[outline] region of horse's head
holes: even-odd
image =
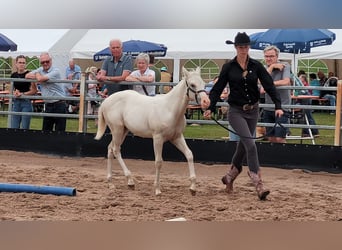
[[[191,101],[195,101],[199,104],[200,102],[202,110],[203,109],[207,109],[210,105],[210,101],[207,94],[205,90],[205,83],[201,77],[200,68],[198,67],[193,71],[187,71],[183,66],[182,70],[183,76],[183,80],[185,81],[187,88],[187,95]]]

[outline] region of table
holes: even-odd
[[[291,99],[293,100],[308,99],[320,99],[320,98],[319,96],[311,95],[302,95],[294,96],[296,95],[291,95]]]

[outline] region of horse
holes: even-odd
[[[112,166],[114,157],[116,158],[123,171],[128,183],[128,187],[134,189],[135,185],[132,175],[122,158],[121,153],[121,146],[125,138],[129,131],[135,135],[144,138],[153,138],[156,174],[154,180],[155,196],[161,195],[160,182],[160,172],[162,165],[162,155],[163,145],[166,141],[170,141],[174,145],[183,153],[187,160],[190,174],[190,191],[192,195],[196,195],[196,177],[193,159],[193,154],[187,145],[183,135],[186,124],[185,112],[189,101],[196,101],[204,109],[208,108],[210,101],[204,89],[206,84],[201,77],[199,68],[188,72],[183,66],[182,71],[183,76],[181,81],[170,91],[166,94],[161,94],[154,96],[149,96],[143,95],[133,90],[126,90],[114,93],[105,99],[99,108],[98,115],[98,127],[95,139],[100,140],[106,129],[107,124],[112,134],[112,141],[108,144],[107,161],[107,178],[110,182],[112,178]]]

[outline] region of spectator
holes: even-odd
[[[229,86],[227,85],[223,90],[220,96],[220,98],[219,102],[227,102],[229,93]],[[227,116],[229,107],[227,106],[221,106],[218,110],[219,117],[221,114],[222,116],[222,120],[227,120]],[[205,89],[206,93],[209,95],[211,90],[218,80],[218,76],[215,76],[207,85]]]
[[[109,97],[108,96],[108,92],[107,85],[103,83],[100,83],[98,86],[98,95],[102,97],[103,98]]]
[[[290,86],[291,84],[290,77],[291,79],[291,72],[289,63],[279,61],[279,56],[280,50],[275,46],[271,45],[264,49],[264,57],[266,65],[267,70],[271,76],[273,80],[276,87],[283,86]],[[270,107],[264,107],[263,112],[263,122],[268,123],[274,123],[289,124],[290,122],[289,118],[291,110],[288,108],[283,108],[284,113],[281,117],[277,117],[275,113],[274,108]],[[275,127],[267,127],[266,132],[268,141],[275,143],[286,143],[286,135],[288,131],[282,127],[277,126]],[[291,89],[277,89],[280,96],[282,106],[291,104]],[[274,104],[270,95],[266,93],[265,96],[265,104]],[[264,93],[263,87],[260,87],[260,92]]]
[[[304,109],[304,113],[306,116],[310,125],[316,125],[316,123],[312,114],[312,109]],[[307,105],[312,105],[312,99],[298,99],[296,103],[296,104]],[[308,83],[306,75],[303,75],[303,74],[299,76],[299,78],[304,86],[309,86],[310,84]],[[303,128],[302,131],[302,137],[311,137],[311,135],[308,128]],[[317,137],[319,136],[319,132],[318,129],[311,129],[312,135],[312,136]],[[309,90],[309,96],[311,90]]]
[[[328,74],[328,78],[333,77],[336,75],[334,73],[330,71]]]
[[[87,113],[88,115],[97,114],[97,111],[99,104],[97,101],[88,101],[87,104]],[[87,87],[87,97],[94,98],[98,97],[97,96],[97,83],[89,83]],[[87,80],[96,80],[97,69],[95,66],[91,66],[86,69],[87,76],[88,74]]]
[[[53,83],[48,80],[58,80],[62,79],[60,70],[52,65],[52,59],[48,53],[44,51],[40,56],[39,60],[41,65],[38,69],[26,74],[25,78],[30,79],[36,79],[39,83],[41,87],[41,93],[43,97],[54,97],[57,99],[45,99],[45,113],[51,113],[66,114],[66,102],[60,99],[66,96],[65,94],[64,83]],[[66,127],[66,117],[55,117],[43,116],[43,125],[42,129],[45,131],[65,131]]]
[[[319,87],[321,86],[319,80],[317,79],[317,75],[314,73],[310,73],[309,76],[310,81],[309,85],[315,87]],[[315,96],[319,97],[320,95],[320,90],[314,89],[312,91],[312,95]]]
[[[134,82],[138,82],[151,83],[155,82],[155,73],[153,70],[149,69],[149,55],[144,53],[140,53],[137,57],[136,60],[137,70],[133,71],[130,75],[126,77],[126,81]],[[144,95],[150,96],[154,96],[156,93],[156,86],[154,85],[150,86],[144,85],[136,85],[132,88],[136,91]]]
[[[215,76],[207,85],[205,88],[205,90],[207,93],[208,94],[209,94],[212,88],[218,80],[218,76]]]
[[[30,99],[26,99],[20,98],[26,95],[35,95],[37,92],[37,87],[35,83],[13,81],[14,89],[13,95],[16,97],[13,100],[13,107],[12,111],[17,112],[32,112],[33,110],[32,104]],[[16,71],[11,74],[11,78],[25,78],[26,74],[30,72],[26,68],[26,58],[23,54],[16,57],[15,62]],[[12,115],[11,128],[22,129],[29,129],[30,126],[31,116],[27,115]]]
[[[306,75],[306,72],[303,70],[299,70],[297,74],[298,78],[300,75]]]
[[[113,82],[112,84],[108,84],[106,87],[108,91],[108,96],[116,92],[128,89],[131,89],[131,86],[127,85],[120,84],[120,82],[125,81],[126,77],[133,71],[133,65],[132,56],[123,54],[122,49],[122,41],[118,39],[113,39],[109,42],[109,46],[112,56],[106,58],[103,63],[101,69],[97,75],[96,79],[101,82],[107,81],[109,82]]]
[[[299,77],[300,80],[303,86],[307,87],[311,85],[310,84],[307,78],[307,75],[305,74],[301,74]],[[306,95],[312,95],[312,90],[310,89],[302,91],[301,90],[301,94]]]
[[[70,59],[69,62],[69,64],[65,71],[65,75],[66,79],[71,80],[80,80],[81,76],[81,67],[75,63],[73,59]]]
[[[332,90],[321,90],[320,97],[321,98],[323,98],[328,99],[330,107],[331,106],[336,106],[336,91]],[[337,83],[338,81],[337,77],[330,77],[324,84],[323,86],[326,87],[337,87]],[[335,110],[331,110],[330,113],[332,115],[336,114],[335,113]]]
[[[325,82],[326,84],[327,78],[323,72],[322,71],[318,71],[317,74],[319,81],[322,87],[323,85],[324,87]]]
[[[172,75],[166,70],[169,70],[165,66],[160,69],[161,73],[161,77],[160,81],[163,82],[172,82]],[[163,88],[163,92],[161,93],[168,93],[172,88],[172,86],[168,86],[164,85]]]
[[[81,76],[81,67],[75,63],[73,59],[70,59],[66,68],[65,73],[65,78],[69,80],[80,80]],[[66,95],[67,96],[71,96],[78,95],[79,93],[79,84],[77,83],[65,83]],[[79,103],[76,101],[66,101],[68,108],[68,112],[71,113],[75,113],[78,111],[79,107]]]
[[[149,55],[149,68],[155,72],[155,82],[160,82],[161,80],[161,73],[157,67],[155,67],[155,57],[153,55]]]

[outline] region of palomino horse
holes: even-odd
[[[98,127],[95,139],[99,140],[105,132],[106,124],[110,128],[112,136],[112,140],[108,146],[107,175],[107,179],[110,181],[112,177],[112,165],[114,156],[117,159],[128,181],[128,186],[134,188],[134,181],[129,170],[122,159],[121,152],[121,146],[129,130],[135,135],[145,138],[153,138],[153,142],[155,158],[156,175],[154,183],[156,196],[161,194],[160,185],[160,172],[162,165],[162,156],[163,144],[168,141],[175,145],[185,156],[187,160],[189,168],[191,185],[190,190],[194,196],[196,192],[196,178],[192,152],[187,145],[183,135],[183,132],[186,124],[185,113],[189,101],[193,101],[200,102],[202,109],[208,108],[210,101],[204,89],[205,83],[200,75],[200,68],[190,72],[183,68],[183,78],[168,94],[157,95],[153,97],[142,95],[135,91],[131,90],[121,91],[113,94],[104,100],[99,109],[98,116]]]

